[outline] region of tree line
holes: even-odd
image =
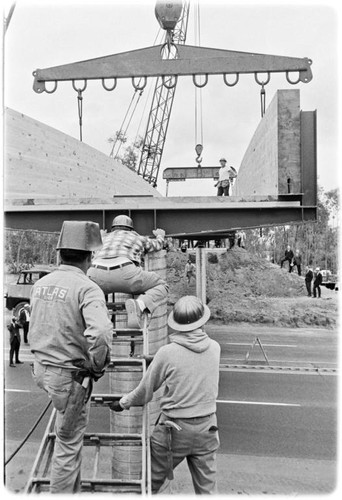
[[[324,192],[322,188],[318,188],[317,213],[317,221],[297,224],[246,230],[246,249],[275,263],[279,263],[284,257],[285,250],[288,244],[294,252],[298,249],[302,257],[302,266],[308,265],[330,270],[333,274],[337,274],[338,268],[339,234],[338,226],[339,204],[339,194],[337,189]]]

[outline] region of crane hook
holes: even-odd
[[[197,144],[195,147],[195,152],[196,150],[197,157],[195,161],[198,163],[198,167],[202,167],[201,166],[202,159],[201,154],[203,150],[203,148],[202,144]]]

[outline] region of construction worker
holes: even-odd
[[[141,259],[144,254],[161,250],[164,244],[165,230],[157,229],[153,231],[156,238],[151,238],[139,235],[134,229],[132,219],[125,215],[119,215],[113,219],[111,232],[103,236],[103,247],[94,256],[91,267],[88,272],[88,276],[98,284],[106,295],[117,292],[139,295],[137,299],[128,299],[125,304],[127,313],[127,328],[141,328],[141,319],[143,312],[148,312],[152,315],[157,306],[167,297],[168,285],[156,272],[143,271],[141,267]]]
[[[194,296],[185,296],[177,301],[168,319],[168,325],[176,331],[168,335],[170,343],[160,348],[155,355],[145,375],[136,389],[111,404],[112,411],[120,411],[135,406],[142,406],[152,400],[153,393],[164,385],[164,391],[160,398],[161,413],[151,436],[151,453],[152,493],[158,493],[166,478],[172,479],[172,472],[186,457],[196,494],[216,494],[216,453],[219,446],[219,440],[216,413],[216,400],[218,393],[220,350],[220,345],[209,337],[201,328],[210,318],[210,309]]]
[[[196,268],[194,264],[192,262],[189,258],[185,266],[185,275],[187,279],[188,284],[190,284],[192,276],[196,281],[196,273],[195,275]]]
[[[112,333],[112,327],[102,290],[85,275],[91,263],[92,252],[100,248],[102,244],[99,225],[93,222],[73,221],[64,221],[57,246],[59,253],[60,264],[57,269],[36,282],[32,288],[31,296],[30,346],[35,359],[32,371],[36,384],[47,392],[56,411],[55,431],[56,435],[51,466],[50,493],[74,493],[80,490],[80,479],[83,439],[88,422],[92,381],[101,378],[110,359],[110,348]]]
[[[215,187],[217,187],[217,196],[229,196],[230,178],[230,167],[227,166],[227,161],[224,157],[219,160],[221,167],[220,165],[219,174],[219,179],[217,183],[216,182]]]

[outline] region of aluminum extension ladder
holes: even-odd
[[[142,428],[141,433],[86,433],[84,437],[82,469],[86,461],[87,477],[82,472],[81,487],[81,492],[111,492],[120,494],[131,493],[141,494],[145,496],[151,494],[151,472],[148,404],[142,408]],[[130,345],[130,357],[115,357],[111,355],[111,361],[105,373],[117,371],[141,371],[141,376],[145,374],[147,367],[146,359],[135,355],[135,347],[137,343],[142,343],[142,350],[144,355],[148,355],[148,340],[147,315],[143,315],[143,325],[141,329],[114,328],[112,345],[115,351],[115,341],[126,342]],[[41,493],[49,491],[49,478],[55,439],[54,427],[56,416],[55,408],[51,415],[30,474],[24,493]],[[113,479],[110,466],[113,448],[117,446],[131,446],[141,448],[141,470],[138,479]],[[92,394],[91,399],[91,407],[97,407],[108,408],[104,411],[110,411],[109,404],[120,399],[123,394]],[[114,302],[107,302],[107,306],[111,312],[113,321],[117,314],[125,314],[124,303]],[[87,471],[92,468],[91,474]]]

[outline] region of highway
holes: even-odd
[[[294,329],[241,326],[225,326],[209,325],[207,329],[209,335],[219,341],[222,349],[220,380],[217,410],[221,444],[220,454],[262,457],[281,457],[301,459],[336,461],[337,449],[337,333],[332,330]],[[18,445],[33,425],[49,400],[34,384],[31,378],[29,363],[32,357],[26,345],[21,350],[21,358],[24,364],[13,368],[8,368],[8,349],[5,349],[5,417],[6,459]],[[24,457],[31,455],[31,464],[46,425],[48,414],[8,467],[8,473]],[[90,431],[105,432],[109,430],[108,411],[94,407],[88,429]],[[103,377],[94,387],[94,393],[107,392],[107,377]],[[259,339],[268,360],[268,365],[258,343],[251,349],[256,337]],[[247,364],[244,357],[250,352]],[[27,471],[24,467],[22,482]]]

